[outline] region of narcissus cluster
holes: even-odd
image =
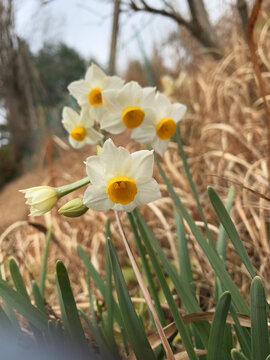
[[[98,155],[87,158],[86,163],[87,180],[82,182],[82,186],[90,182],[83,198],[66,204],[60,209],[60,213],[67,216],[80,216],[89,208],[100,210],[112,209],[116,210],[131,211],[136,207],[154,201],[161,196],[157,182],[152,178],[154,158],[153,150],[162,156],[167,149],[170,138],[174,135],[178,123],[183,117],[186,111],[186,106],[179,103],[172,104],[166,96],[156,91],[154,87],[142,88],[138,83],[133,81],[125,84],[123,80],[116,76],[107,76],[96,64],[91,64],[87,71],[84,79],[72,82],[68,87],[69,92],[77,101],[81,109],[80,113],[68,107],[64,107],[62,115],[62,124],[69,134],[69,141],[72,147],[78,149],[87,144],[102,144],[104,136],[101,131],[113,134],[119,134],[127,129],[131,129],[131,138],[137,141],[152,145],[153,151],[146,150],[138,151],[132,154],[122,147],[116,147],[111,139],[106,140]],[[31,216],[41,215],[50,210],[56,203],[59,197],[59,192],[49,187],[37,187],[23,190],[31,208]],[[73,190],[74,184],[70,184],[70,191],[68,187],[67,193]],[[75,204],[79,204],[77,209]]]

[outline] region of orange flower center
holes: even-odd
[[[107,184],[106,193],[107,193],[109,198],[115,203],[119,203],[124,205],[128,204],[133,201],[137,193],[137,189],[136,182],[131,178],[124,176],[118,176],[120,177],[115,177],[109,180]]]

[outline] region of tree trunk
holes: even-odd
[[[119,22],[120,6],[121,0],[115,0],[114,3],[114,12],[113,19],[112,34],[111,41],[110,54],[108,72],[111,75],[115,74],[115,66],[116,54],[117,42],[118,32]]]
[[[224,50],[223,46],[220,42],[213,27],[210,23],[208,13],[205,7],[203,0],[188,0],[188,2],[192,18],[190,25],[190,30],[193,36],[203,45],[207,48],[209,48],[209,52],[216,58],[218,59],[222,57]]]
[[[247,4],[245,0],[237,0],[237,8],[241,21],[244,37],[247,43],[248,39],[248,19],[249,21],[248,13],[248,9]]]

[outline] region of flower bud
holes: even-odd
[[[77,198],[68,202],[64,205],[58,210],[58,213],[67,217],[78,217],[84,214],[88,209],[83,203],[83,199],[81,198]]]
[[[58,200],[58,197],[56,189],[50,186],[36,186],[38,187],[27,188],[29,189],[18,190],[21,192],[25,194],[25,198],[27,199],[26,204],[30,205],[31,206],[30,211],[30,216],[39,216],[44,214],[50,210],[54,207]]]

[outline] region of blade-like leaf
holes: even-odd
[[[46,237],[44,251],[43,255],[41,272],[40,277],[40,292],[42,297],[44,297],[45,289],[45,284],[47,268],[47,262],[49,249],[49,245],[51,240],[52,232],[52,225],[50,225],[47,232]]]
[[[232,360],[248,360],[248,358],[246,358],[244,354],[240,352],[236,349],[232,349],[231,352],[231,354]]]
[[[127,213],[130,223],[131,227],[134,237],[137,248],[139,253],[142,264],[147,280],[149,287],[150,293],[154,301],[155,308],[157,312],[160,321],[163,327],[164,327],[166,323],[164,314],[162,308],[160,304],[159,298],[156,287],[154,283],[153,277],[151,273],[151,271],[146,258],[145,251],[142,245],[137,229],[135,222],[132,215],[133,214]]]
[[[106,286],[103,280],[93,265],[88,255],[83,248],[79,245],[78,244],[77,250],[89,273],[91,277],[94,281],[96,285],[104,299],[106,302]],[[123,326],[120,311],[118,305],[113,298],[113,302],[114,316],[116,320],[121,327]]]
[[[165,173],[161,167],[157,159],[155,158],[156,163],[158,167],[160,173],[163,179],[167,186],[169,193],[170,193],[177,208],[180,212],[183,217],[187,222],[192,232],[207,258],[215,272],[216,276],[218,276],[225,290],[231,291],[232,300],[237,310],[245,314],[249,314],[250,311],[248,306],[236,285],[234,283],[224,267],[224,265],[217,252],[215,248],[209,245],[204,236],[200,230],[196,225],[194,221],[185,208],[178,196],[174,190]]]
[[[217,246],[216,246],[218,254],[219,254],[224,261],[226,258],[227,242],[228,236],[222,224],[220,224],[219,229],[217,241]],[[231,186],[229,190],[229,191],[226,202],[225,207],[228,213],[229,214],[233,204],[234,200],[235,190],[234,186]]]
[[[253,280],[251,284],[251,293],[250,291],[251,299],[251,339],[252,359],[260,360],[264,360],[269,354],[268,328],[267,323],[266,300],[263,285],[261,280],[257,275]]]
[[[91,334],[95,340],[98,346],[99,346],[99,350],[104,359],[109,358],[110,358],[110,350],[109,350],[106,342],[99,328],[99,327],[94,325],[83,311],[82,309],[79,309],[79,311],[82,317],[85,321],[90,330]]]
[[[68,276],[66,269],[64,265],[61,261],[58,261],[56,265],[56,274],[60,292],[62,299],[62,305],[65,311],[67,329],[71,337],[76,343],[80,344],[84,347],[86,345],[86,341],[76,305],[73,295]]]
[[[49,319],[46,315],[32,305],[25,297],[14,290],[4,281],[0,279],[0,296],[8,303],[10,307],[15,309],[29,321],[33,325],[37,328],[42,331],[47,332],[47,323]]]
[[[106,333],[110,348],[111,352],[115,357],[120,358],[118,351],[117,345],[115,341],[113,324],[114,318],[114,308],[115,308],[114,304],[112,284],[112,272],[110,258],[109,250],[109,246],[108,242],[110,241],[111,237],[110,228],[110,224],[109,219],[106,224],[106,265],[105,263],[106,269],[106,294],[105,299],[107,307],[107,316],[105,324]]]
[[[190,285],[184,282],[170,262],[165,254],[151,230],[138,210],[139,209],[135,209],[133,213],[135,219],[138,225],[139,230],[143,238],[144,237],[148,237],[151,243],[158,255],[160,259],[162,264],[173,283],[177,292],[183,303],[188,312],[193,313],[202,311],[193,292],[191,290]],[[207,346],[210,327],[206,322],[202,322],[194,324],[204,345]]]
[[[25,297],[30,303],[30,298],[27,292],[22,276],[20,272],[17,264],[14,259],[10,259],[9,264],[10,273],[15,286],[18,293]]]
[[[141,230],[142,239],[153,266],[155,272],[160,284],[162,290],[165,296],[171,312],[182,340],[185,348],[188,354],[190,359],[197,359],[192,342],[186,327],[185,326],[182,319],[177,306],[173,298],[172,294],[162,270],[162,269],[159,263],[151,245],[147,235],[142,228]]]
[[[111,241],[108,241],[109,249],[114,279],[117,294],[119,302],[120,309],[125,329],[128,336],[129,341],[136,356],[138,360],[155,360],[155,356],[153,351],[146,336],[144,329],[141,322],[138,317],[135,311],[126,286],[120,266],[117,257],[116,253]]]
[[[212,324],[210,332],[208,347],[208,355],[207,359],[210,360],[224,359],[224,355],[223,340],[226,321],[231,301],[231,296],[229,292],[225,292],[220,298],[217,306]]]
[[[237,339],[241,347],[242,352],[246,355],[249,360],[251,357],[251,348],[250,343],[251,345],[251,339],[250,332],[240,324],[237,314],[232,304],[231,303],[230,312],[235,324],[234,325],[235,332],[237,336]]]
[[[34,297],[35,303],[38,309],[43,312],[46,313],[45,307],[44,305],[44,301],[42,296],[40,292],[40,290],[36,282],[34,281],[32,281],[32,292]]]
[[[213,239],[206,220],[202,207],[200,203],[198,194],[190,172],[188,164],[183,147],[179,128],[178,126],[176,133],[176,139],[178,147],[179,153],[182,159],[184,167],[192,192],[197,204],[197,206],[204,224],[207,236],[209,240],[210,245],[214,247],[214,244]]]
[[[192,291],[195,291],[195,285],[193,282],[193,277],[191,265],[190,260],[185,233],[184,225],[182,220],[175,208],[174,207],[174,212],[176,223],[177,240],[178,248],[178,255],[180,267],[180,272],[181,276],[186,283],[190,284]]]
[[[213,188],[208,187],[208,194],[211,202],[219,219],[227,233],[233,244],[237,252],[247,269],[251,276],[252,277],[256,276],[256,274],[249,257],[246,250],[234,225],[225,207],[217,194]]]

